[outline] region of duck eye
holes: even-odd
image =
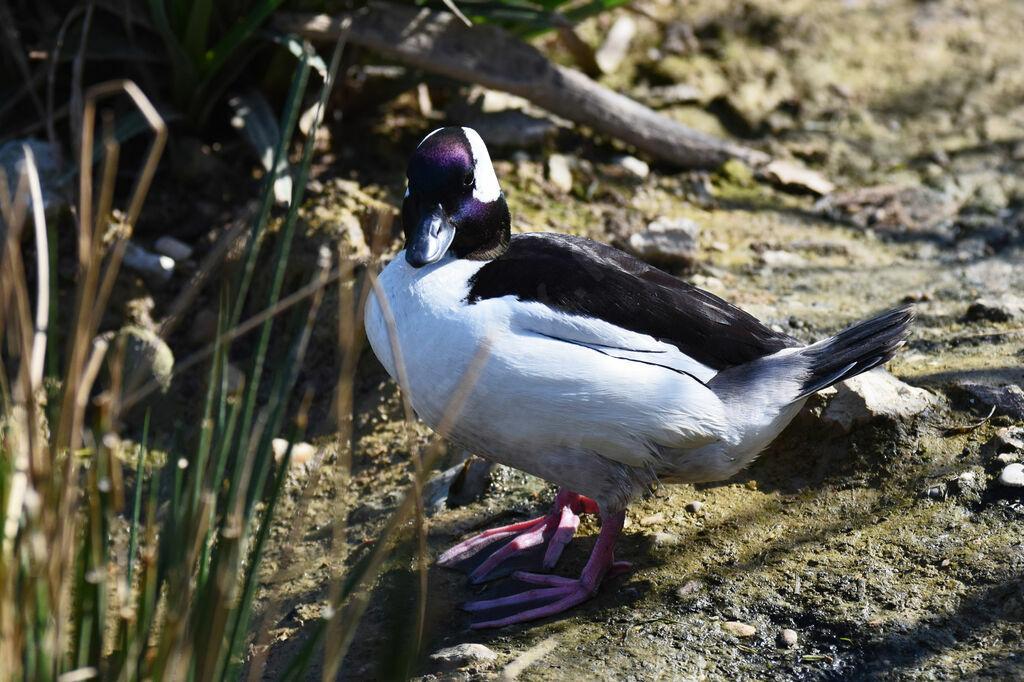
[[[465,186],[469,187],[474,184],[474,176],[472,172],[468,172],[464,177],[463,181]]]

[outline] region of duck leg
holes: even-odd
[[[580,522],[579,515],[583,513],[598,513],[598,506],[593,500],[561,488],[557,494],[554,506],[547,515],[534,519],[488,530],[447,550],[438,558],[437,563],[442,566],[453,567],[471,558],[491,544],[510,538],[508,542],[492,553],[469,573],[471,581],[477,583],[501,576],[495,570],[509,559],[546,542],[547,546],[543,561],[543,569],[550,569],[555,565],[565,547],[572,538]]]
[[[525,583],[542,586],[505,597],[466,603],[463,608],[471,612],[522,606],[523,608],[506,617],[474,623],[470,626],[475,629],[497,627],[529,621],[560,613],[588,599],[595,594],[603,579],[623,572],[631,568],[630,562],[615,562],[614,557],[614,546],[624,524],[625,510],[610,515],[602,514],[602,528],[596,544],[580,577],[575,579],[543,574],[516,572],[514,578]],[[526,606],[537,602],[547,602],[532,608]]]

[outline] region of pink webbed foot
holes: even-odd
[[[469,570],[471,582],[477,583],[498,577],[515,569],[509,569],[503,573],[497,569],[508,567],[511,559],[524,557],[531,549],[547,543],[542,563],[543,569],[550,569],[555,565],[565,547],[572,538],[580,522],[579,513],[597,513],[597,504],[590,499],[565,490],[559,490],[552,511],[543,517],[488,530],[449,549],[438,558],[437,563],[445,567],[458,567],[462,564],[472,564],[483,552],[483,560]],[[505,539],[509,541],[489,554],[483,550]]]
[[[632,567],[629,562],[615,562],[613,552],[615,543],[624,523],[625,511],[613,515],[603,516],[601,533],[586,566],[578,580],[550,575],[519,572],[514,573],[515,579],[539,587],[504,597],[472,602],[463,605],[464,609],[474,613],[484,611],[514,609],[510,615],[481,622],[475,622],[470,626],[475,629],[496,627],[525,622],[561,613],[593,596],[604,579],[627,571]]]

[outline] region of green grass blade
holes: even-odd
[[[147,445],[150,416],[150,412],[148,408],[144,417],[142,437],[136,463],[136,484],[132,522],[130,532],[129,546],[127,558],[126,576],[125,581],[129,591],[132,584],[133,571],[137,542],[137,532],[139,524],[143,484],[143,468],[144,456]]]
[[[243,43],[250,37],[278,6],[282,4],[283,0],[261,0],[224,38],[219,41],[215,47],[206,54],[202,69],[202,74],[205,79],[220,69],[230,56],[238,51]]]
[[[188,19],[183,38],[184,49],[194,64],[199,64],[203,62],[207,46],[210,17],[213,5],[212,0],[194,0]]]

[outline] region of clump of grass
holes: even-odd
[[[48,256],[57,245],[49,242],[31,154],[11,196],[7,183],[0,183],[4,226],[0,275],[0,338],[7,339],[0,381],[0,509],[3,515],[0,566],[0,679],[223,679],[237,677],[248,641],[262,554],[289,466],[290,450],[278,464],[271,453],[271,438],[287,430],[292,442],[302,435],[309,400],[291,399],[325,286],[342,276],[351,277],[352,267],[331,271],[329,258],[323,258],[306,289],[283,299],[283,282],[315,136],[342,49],[339,42],[319,100],[320,113],[307,140],[288,211],[276,239],[266,300],[250,301],[251,282],[267,231],[275,174],[267,174],[258,216],[250,232],[241,276],[222,306],[217,339],[211,347],[178,365],[177,373],[208,359],[207,384],[193,446],[170,456],[162,469],[146,472],[142,466],[148,435],[148,418],[137,457],[138,473],[133,491],[126,485],[119,453],[118,415],[146,398],[149,386],[135,386],[115,364],[108,388],[97,395],[93,385],[111,346],[111,334],[100,333],[100,320],[167,137],[166,126],[140,90],[128,80],[98,85],[86,91],[80,152],[76,291],[73,306],[56,317],[67,321],[68,347],[63,354],[51,346]],[[110,122],[105,126],[101,180],[94,191],[93,159],[96,101],[117,93],[127,93],[153,130],[153,141],[126,210],[116,219],[113,204],[119,148]],[[282,118],[276,157],[285,158],[315,56],[307,45],[301,55]],[[241,393],[229,389],[227,355],[234,339],[258,327],[258,339]],[[35,229],[36,282],[27,281],[20,236],[29,204]],[[112,537],[118,515],[131,516],[127,558],[117,556]],[[58,373],[43,376],[47,349],[60,357]],[[268,362],[272,330],[285,355]],[[244,322],[242,312],[255,303],[265,311]],[[289,308],[296,311],[276,324],[274,319]],[[295,663],[302,674],[309,659]]]

